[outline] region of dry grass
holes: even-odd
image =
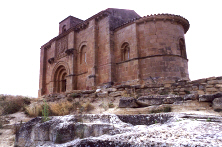
[[[39,103],[34,103],[30,105],[26,107],[25,106],[25,110],[26,114],[27,114],[31,117],[33,117],[42,116],[43,104],[44,103],[37,104]]]
[[[51,115],[55,115],[60,116],[71,114],[70,113],[73,109],[73,103],[68,101],[64,101],[62,102],[58,102],[50,103],[49,106],[51,114]]]

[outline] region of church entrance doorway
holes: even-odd
[[[64,66],[62,65],[58,67],[54,75],[54,91],[55,93],[66,92],[67,86],[67,78],[66,80],[67,76],[67,72]]]

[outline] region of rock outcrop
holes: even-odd
[[[67,147],[96,146],[118,146],[123,147],[146,146],[204,146],[208,145],[217,146],[222,143],[222,117],[190,115],[185,114],[164,113],[160,114],[134,115],[97,115],[93,114],[81,115],[73,115],[50,117],[50,121],[42,122],[41,117],[37,117],[24,124],[16,136],[15,146],[20,147],[48,146]]]

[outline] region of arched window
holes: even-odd
[[[126,42],[122,44],[124,45],[121,46],[121,60],[124,61],[131,59],[130,58],[130,50],[129,43]]]
[[[80,55],[80,64],[85,64],[86,62],[86,45],[85,45],[81,48]]]
[[[181,55],[183,58],[187,58],[186,51],[185,42],[183,38],[180,38],[179,41],[179,46],[181,54]]]
[[[62,32],[65,32],[66,30],[66,26],[65,24],[62,28]]]

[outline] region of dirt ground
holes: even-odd
[[[33,118],[31,118],[25,115],[24,112],[18,112],[13,114],[2,116],[0,116],[2,121],[4,121],[7,123],[2,126],[4,127],[0,129],[0,147],[12,147],[14,146],[15,136],[15,124],[18,123],[18,124],[22,122],[26,122]]]

